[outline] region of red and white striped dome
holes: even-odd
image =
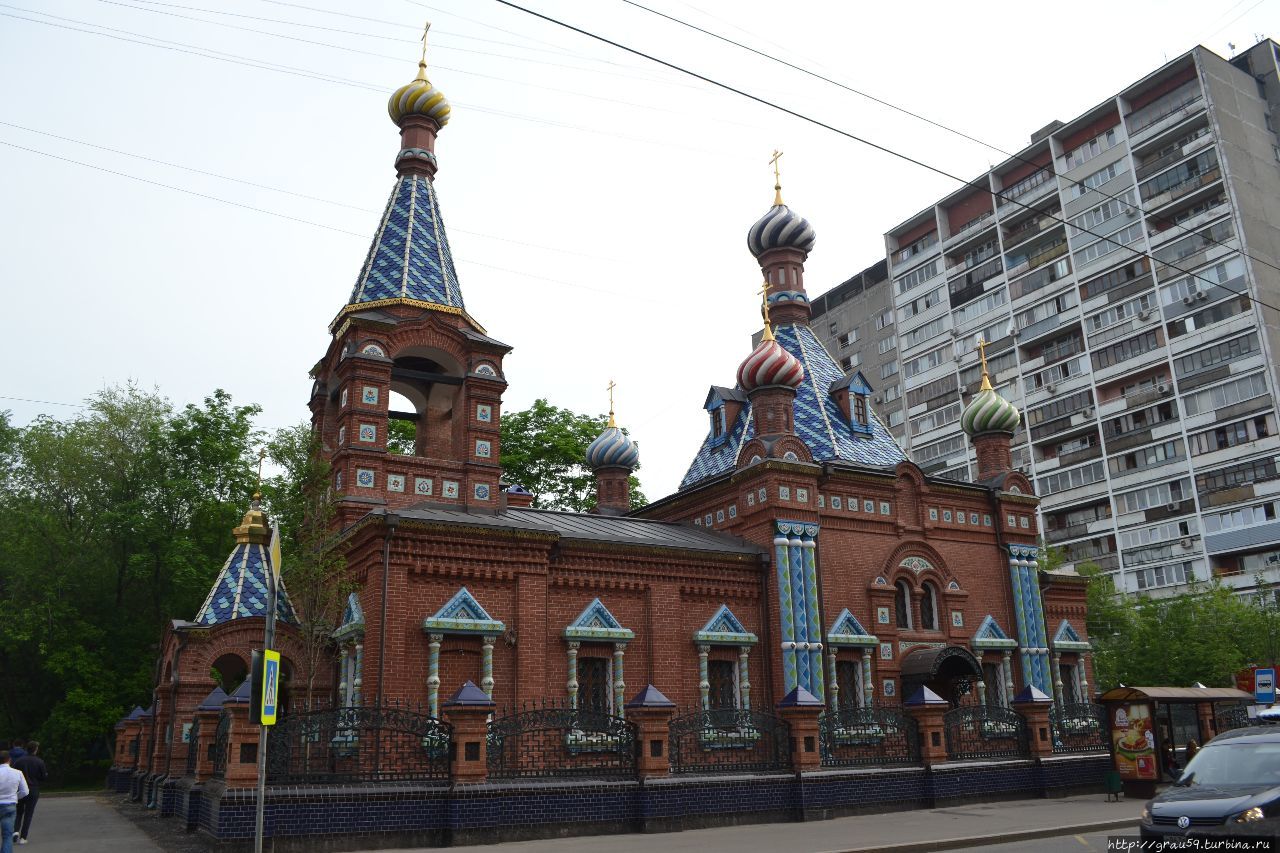
[[[759,387],[770,385],[781,385],[797,389],[804,377],[804,369],[800,361],[789,353],[771,336],[767,336],[741,364],[738,370],[737,379],[740,386],[749,392]]]

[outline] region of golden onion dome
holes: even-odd
[[[404,117],[411,115],[422,115],[432,118],[442,127],[447,124],[451,111],[450,105],[443,93],[431,84],[426,75],[426,60],[420,62],[418,75],[413,81],[397,89],[391,96],[388,103],[388,112],[393,121],[399,124]]]

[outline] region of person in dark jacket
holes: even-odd
[[[26,755],[27,752],[24,748],[25,741],[18,739],[13,739],[9,750],[11,762],[16,760]]]
[[[35,808],[39,799],[41,786],[47,778],[47,770],[44,760],[38,756],[39,742],[31,741],[22,757],[12,762],[12,766],[25,776],[29,790],[28,795],[18,801],[14,832],[19,836],[17,844],[26,844]]]

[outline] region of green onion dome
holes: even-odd
[[[984,375],[983,387],[963,413],[961,420],[961,427],[970,437],[989,432],[1015,432],[1022,418],[1017,407],[996,393]]]

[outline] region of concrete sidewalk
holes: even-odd
[[[88,850],[97,853],[163,853],[162,848],[155,844],[148,835],[119,813],[99,795],[91,794],[42,796],[34,813],[28,846],[14,847],[15,851],[39,851],[43,853],[83,853]]]
[[[470,853],[582,853],[605,850],[615,853],[710,853],[727,849],[739,853],[849,853],[856,851],[892,851],[898,853],[977,847],[1041,837],[1082,833],[1110,829],[1135,835],[1142,801],[1106,802],[1103,793],[1059,799],[1034,799],[858,816],[825,821],[765,824],[666,833],[576,837],[501,844],[449,848]]]

